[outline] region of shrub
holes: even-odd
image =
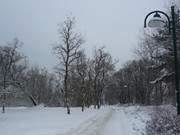
[[[147,134],[150,135],[180,135],[180,116],[177,116],[176,109],[175,107],[171,106],[159,106],[161,107],[156,107],[153,113],[152,114],[152,118],[147,124]]]

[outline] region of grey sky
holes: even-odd
[[[23,47],[23,51],[29,58],[31,64],[36,64],[47,67],[48,69],[52,69],[56,62],[56,57],[52,53],[52,46],[58,39],[58,35],[57,31],[58,27],[57,24],[65,19],[65,17],[71,15],[76,17],[77,23],[77,29],[81,32],[84,37],[86,41],[84,48],[86,48],[86,52],[91,55],[95,46],[100,46],[105,45],[107,50],[111,53],[114,58],[119,59],[120,64],[122,64],[133,57],[133,49],[137,45],[138,39],[139,34],[143,27],[143,20],[146,14],[152,10],[158,9],[163,10],[168,0],[0,0],[0,44],[9,41],[16,37],[17,37],[24,43]]]

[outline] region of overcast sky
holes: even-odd
[[[137,45],[140,32],[143,28],[143,22],[145,15],[151,11],[156,9],[163,10],[166,6],[168,0],[0,0],[0,43],[2,44],[6,42],[11,40],[16,37],[24,43],[22,49],[24,53],[29,59],[31,64],[36,65],[44,66],[51,70],[52,70],[56,63],[56,58],[57,57],[53,56],[52,49],[53,44],[58,40],[58,23],[63,22],[66,16],[72,16],[76,17],[76,26],[79,32],[81,32],[86,42],[84,46],[89,57],[93,52],[95,46],[100,46],[104,45],[114,58],[119,59],[119,66],[124,63],[128,60],[133,59],[133,50]]]

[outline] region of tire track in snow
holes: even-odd
[[[113,114],[114,110],[110,108],[106,110],[104,111],[106,112],[101,113],[101,112],[96,115],[95,116],[90,118],[79,125],[77,128],[73,129],[72,129],[64,134],[58,134],[61,135],[100,135],[100,133],[102,129],[106,124],[109,119],[110,119]]]

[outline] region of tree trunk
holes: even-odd
[[[68,104],[67,107],[67,114],[70,114],[70,108]]]
[[[84,106],[82,104],[81,111],[84,112]]]
[[[5,105],[6,97],[5,93],[4,93],[3,94],[3,100],[2,113],[5,113]],[[4,88],[4,92],[5,92],[6,88],[6,77],[4,76],[3,86]]]
[[[5,104],[6,96],[4,92],[3,97],[3,104],[2,109],[2,113],[5,113]]]

